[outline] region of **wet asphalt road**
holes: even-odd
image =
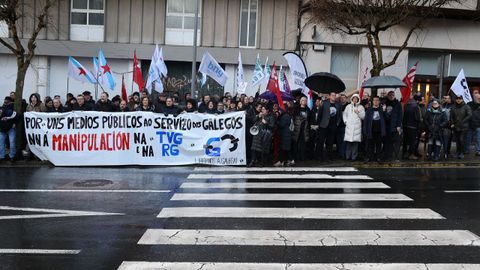
[[[374,263],[380,268],[361,268],[364,269],[385,269],[388,264],[447,264],[454,268],[437,269],[459,269],[459,264],[470,264],[467,269],[480,269],[480,167],[460,168],[413,169],[406,168],[382,169],[360,169],[356,171],[332,172],[316,171],[275,172],[284,175],[292,174],[313,175],[310,179],[298,175],[291,179],[252,179],[245,175],[232,179],[186,179],[192,174],[231,174],[228,170],[217,172],[194,171],[194,167],[160,168],[10,168],[2,167],[0,173],[0,269],[118,269],[123,262],[123,269],[139,269],[144,264],[127,262],[174,262],[145,269],[199,269],[203,264],[187,264],[193,262],[207,263],[203,269],[267,269],[268,263],[273,268],[288,263],[304,265],[294,269],[323,269],[317,265],[346,263],[351,264]],[[270,231],[320,230],[324,231],[351,230],[360,236],[368,231],[393,230],[399,232],[440,230],[448,233],[453,230],[466,232],[466,244],[458,244],[455,237],[447,237],[443,245],[432,238],[428,244],[411,244],[415,239],[393,244],[380,233],[381,245],[368,244],[342,245],[335,241],[323,246],[319,244],[304,245],[291,239],[278,246],[260,238],[245,242],[243,230]],[[388,217],[366,218],[333,217],[312,218],[305,215],[300,218],[232,217],[211,217],[204,207],[276,208],[270,211],[289,209],[293,214],[303,208],[325,208],[354,210],[381,208]],[[198,235],[207,230],[229,230],[228,235],[234,236],[240,232],[239,243],[234,240],[203,241],[199,235],[194,244],[182,231],[163,238],[157,235],[157,244],[138,244],[149,229],[192,230]],[[171,200],[173,196],[191,193],[260,194],[247,200],[230,198],[198,200]],[[349,199],[317,200],[324,194],[370,194],[372,198],[379,194],[387,194],[386,199],[376,201]],[[166,208],[177,209],[181,207],[198,207],[198,217],[180,217],[158,218],[159,213]],[[376,182],[379,188],[351,188],[305,187],[306,183],[328,183],[353,183]],[[430,219],[411,216],[404,218],[395,217],[399,208],[428,210],[442,218]],[[234,183],[240,186],[227,188],[181,188],[182,183]],[[296,183],[295,188],[268,188],[261,186],[247,188],[250,183]],[[208,268],[210,262],[232,263],[222,268]],[[308,194],[319,197],[296,200],[292,194]],[[388,194],[405,195],[407,200],[390,200]],[[268,194],[284,194],[286,198],[268,200]],[[327,178],[335,176],[355,175],[353,179]],[[372,179],[354,179],[361,174]],[[268,172],[247,172],[251,174],[273,174]],[[215,237],[219,232],[210,232],[209,237]],[[249,267],[238,263],[256,263]],[[448,191],[470,191],[452,194]],[[351,215],[362,215],[360,210]]]

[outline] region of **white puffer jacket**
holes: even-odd
[[[345,134],[344,140],[348,142],[361,142],[362,138],[362,121],[365,116],[365,110],[363,106],[358,103],[354,106],[352,101],[345,109],[343,113],[343,120],[346,125]],[[351,98],[351,102],[355,96],[360,100],[359,95],[355,94]],[[358,109],[358,113],[354,111]]]

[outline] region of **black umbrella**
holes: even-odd
[[[346,87],[343,81],[337,76],[331,73],[324,72],[320,72],[312,75],[305,79],[305,85],[311,89],[319,93],[324,93],[329,94],[327,93],[334,92],[339,93],[345,91]]]
[[[394,76],[376,76],[367,80],[363,86],[365,88],[401,88],[406,86],[404,82],[400,79]]]

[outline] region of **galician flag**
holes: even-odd
[[[247,84],[244,80],[244,73],[242,60],[241,56],[241,52],[239,50],[238,62],[238,66],[237,70],[236,79],[235,90],[236,94],[244,94],[246,90]]]
[[[266,76],[263,71],[261,63],[261,61],[258,54],[257,55],[256,62],[254,71],[252,76],[251,83],[250,83],[252,87],[254,87],[261,83]]]
[[[85,82],[93,84],[97,83],[92,73],[82,66],[77,60],[70,56],[69,58],[68,69],[68,76],[78,81],[85,83]]]
[[[95,78],[95,82],[98,84],[102,85],[104,84],[102,74],[102,68],[101,70],[100,65],[97,57],[93,57],[94,74]]]
[[[207,52],[205,52],[202,58],[201,64],[200,65],[199,72],[203,73],[207,75],[216,81],[222,86],[226,86],[225,85],[228,79],[228,76],[225,71],[211,55]]]
[[[145,89],[146,88],[147,89],[149,93],[151,93],[153,88],[153,85],[155,85],[155,89],[157,92],[162,93],[164,89],[161,79],[161,75],[163,74],[159,69],[159,63],[161,55],[158,45],[156,45],[154,53],[152,56],[151,63],[149,68],[149,72],[147,81]],[[161,61],[163,62],[163,55]],[[165,68],[166,70],[166,65]]]
[[[104,55],[102,50],[100,48],[99,52],[99,56],[98,61],[99,59],[99,65],[101,69],[101,76],[102,80],[110,90],[114,90],[115,84],[114,79],[109,66]]]

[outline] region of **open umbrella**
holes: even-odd
[[[325,72],[320,72],[312,75],[305,79],[305,85],[311,89],[319,93],[324,93],[329,94],[327,93],[334,92],[339,93],[345,91],[346,87],[343,81],[337,76],[331,73]]]
[[[277,102],[277,97],[273,91],[267,90],[267,91],[258,96],[258,98],[263,99],[274,102]],[[294,100],[294,97],[290,94],[285,92],[281,92],[281,94],[283,101],[290,101]]]
[[[378,76],[370,78],[366,81],[363,87],[366,88],[399,88],[404,87],[406,86],[404,82],[400,79],[394,76]]]

